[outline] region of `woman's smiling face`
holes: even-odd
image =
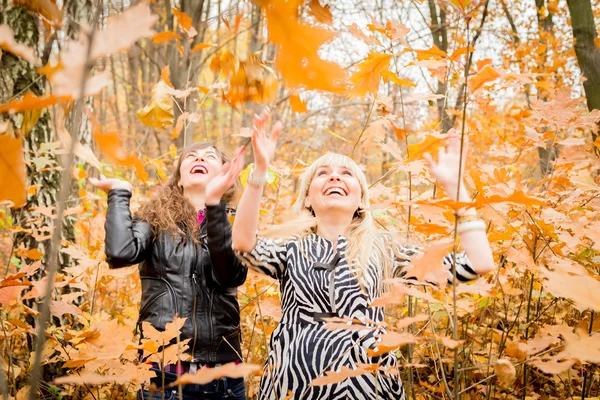
[[[192,150],[184,155],[179,170],[180,175],[179,184],[185,193],[186,189],[206,188],[207,184],[221,172],[223,166],[221,156],[214,147],[206,147],[204,148]]]
[[[309,186],[306,205],[312,207],[315,216],[323,215],[328,212],[334,210],[347,212],[349,215],[353,215],[361,204],[362,191],[360,183],[353,171],[349,168],[343,166],[333,165],[325,165],[318,167]]]

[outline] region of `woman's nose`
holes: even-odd
[[[340,181],[341,179],[339,175],[340,174],[338,174],[334,172],[334,173],[331,174],[329,178],[330,181]]]

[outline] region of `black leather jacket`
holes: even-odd
[[[215,206],[208,206],[202,228],[202,244],[195,244],[190,237],[177,238],[165,231],[154,237],[149,223],[133,220],[129,206],[131,194],[128,190],[114,189],[108,193],[108,207],[105,226],[106,232],[105,251],[110,268],[117,268],[139,263],[139,268],[142,284],[142,295],[139,321],[147,321],[158,330],[164,330],[166,323],[171,322],[175,315],[187,318],[182,329],[181,339],[191,338],[189,349],[194,361],[223,363],[237,360],[241,358],[239,305],[237,299],[237,287],[245,282],[247,270],[235,255],[231,244],[231,227],[227,217],[225,201]]]

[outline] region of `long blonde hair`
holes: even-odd
[[[378,230],[375,225],[373,217],[370,210],[369,189],[366,176],[354,161],[347,156],[335,153],[327,153],[319,158],[308,167],[303,174],[300,181],[299,196],[291,209],[296,213],[306,210],[305,203],[310,185],[318,168],[325,166],[348,168],[357,179],[361,188],[361,202],[364,208],[356,211],[351,223],[346,230],[347,245],[345,253],[347,262],[359,280],[368,267],[369,263],[374,263],[381,266],[384,279],[391,277],[392,265],[391,253],[389,249],[390,241],[390,235]]]

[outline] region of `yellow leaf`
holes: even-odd
[[[441,58],[446,57],[447,53],[441,50],[434,44],[430,49],[426,50],[415,50],[417,57],[418,60],[423,60],[435,58]]]
[[[40,117],[41,113],[41,109],[30,109],[32,110],[27,110],[23,112],[22,131],[23,135],[27,136],[31,130],[37,123]]]
[[[299,95],[291,95],[290,98],[290,104],[293,111],[297,113],[303,113],[307,111],[307,109],[306,105],[302,100]]]
[[[26,172],[23,154],[22,142],[22,138],[15,138],[3,133],[0,137],[0,175],[2,178],[2,185],[0,185],[0,201],[9,200],[13,202],[13,207],[20,207],[26,204]]]
[[[381,74],[385,81],[391,81],[396,84],[400,86],[407,87],[416,87],[417,85],[411,81],[402,79],[400,78],[394,73],[388,70],[384,70]]]
[[[160,129],[165,129],[173,124],[174,120],[173,109],[173,102],[171,97],[168,92],[170,87],[162,80],[155,85],[150,102],[142,109],[136,113],[141,122],[148,126],[154,127]]]
[[[495,80],[500,77],[499,73],[491,66],[487,65],[475,76],[469,79],[469,82],[471,86],[471,92],[474,92],[480,88],[487,83]]]
[[[224,99],[233,106],[237,106],[241,103],[253,101],[265,104],[273,102],[277,94],[279,83],[274,73],[265,68],[253,58],[248,59],[250,60],[239,62],[238,68],[231,77],[229,83],[229,89],[224,95]]]
[[[359,70],[350,78],[354,85],[351,93],[357,96],[363,96],[368,93],[376,94],[378,90],[380,79],[382,72],[387,69],[392,56],[391,54],[385,54],[374,52],[370,52],[367,58],[357,65]]]
[[[458,7],[464,10],[465,9],[467,8],[471,1],[472,0],[451,0],[451,3],[457,7]]]

